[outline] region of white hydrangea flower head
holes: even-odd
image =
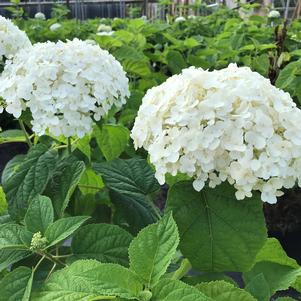
[[[131,134],[136,148],[143,147],[149,152],[151,163],[156,167],[156,177],[162,185],[165,181],[165,175],[169,173],[175,175],[180,172],[194,178],[193,187],[199,192],[207,182],[211,188],[226,180],[236,188],[236,199],[242,199],[252,196],[252,190],[260,190],[262,200],[271,203],[275,203],[278,196],[282,195],[281,188],[292,188],[296,182],[301,186],[301,112],[291,98],[289,94],[271,85],[270,81],[246,67],[241,67],[231,64],[227,68],[217,71],[210,72],[199,68],[192,67],[183,70],[180,75],[175,75],[159,86],[149,90],[143,99]]]
[[[95,35],[102,36],[112,36],[113,35],[115,31],[111,31],[109,32],[103,31],[105,32],[97,32],[97,34]]]
[[[182,22],[186,21],[186,18],[182,16],[178,17],[175,19],[175,22]]]
[[[102,24],[100,24],[97,29],[98,32],[110,32],[112,31],[112,27],[108,25]]]
[[[62,25],[58,23],[55,23],[53,24],[49,27],[50,31],[54,31],[53,32],[57,30],[62,27]]]
[[[279,11],[275,10],[273,10],[268,13],[268,18],[276,18],[274,19],[279,18],[281,17],[279,16],[281,16]]]
[[[41,12],[37,12],[34,17],[36,19],[45,20],[46,18],[45,14]]]
[[[196,19],[196,16],[194,15],[189,15],[188,18],[190,20]]]
[[[27,48],[31,46],[31,43],[25,32],[21,31],[17,26],[12,23],[12,21],[1,16],[0,17],[0,61],[1,61],[5,58],[11,58],[20,50],[24,48]]]
[[[128,80],[122,67],[118,61],[105,50],[102,50],[99,46],[76,39],[72,41],[54,43],[52,42],[34,44],[30,52],[21,50],[12,61],[8,61],[1,76],[0,94],[5,101],[6,111],[19,118],[23,110],[29,108],[32,114],[33,131],[42,136],[48,131],[55,136],[63,135],[67,137],[74,136],[82,137],[92,130],[93,119],[98,120],[110,110],[112,106],[119,108],[124,104],[129,95]]]

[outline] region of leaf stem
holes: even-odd
[[[55,269],[57,265],[58,264],[54,263],[46,278],[46,280],[48,280],[50,276]]]
[[[42,262],[46,257],[43,255],[37,263],[33,269],[33,272],[35,272]]]
[[[38,253],[42,256],[46,256],[44,257],[46,258],[54,263],[60,265],[65,266],[67,265],[60,260],[54,256],[47,252],[43,251],[40,252],[42,253]]]
[[[33,146],[29,136],[27,132],[24,124],[22,120],[19,119],[18,121],[21,129],[23,132],[27,143],[30,149]]]
[[[73,254],[67,254],[65,255],[55,255],[54,257],[54,255],[51,257],[56,258],[67,258],[73,256]]]
[[[184,277],[191,269],[192,268],[191,264],[187,258],[183,259],[180,266],[178,270],[176,270],[171,278],[174,279],[180,279]]]

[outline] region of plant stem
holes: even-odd
[[[52,273],[55,269],[57,264],[55,263],[54,263],[46,278],[47,281],[48,279]]]
[[[54,263],[58,265],[66,266],[67,265],[60,260],[54,256],[48,253],[49,252],[41,251],[41,253],[38,253],[42,256],[43,256]]]
[[[39,266],[46,257],[43,255],[36,265],[33,269],[33,272],[35,272]]]
[[[72,145],[71,141],[71,137],[68,137],[68,152],[70,156],[72,152],[71,144]]]
[[[27,132],[24,124],[22,120],[18,120],[20,126],[22,131],[23,131],[24,135],[25,135],[26,141],[30,149],[32,147],[32,143]]]
[[[65,255],[56,255],[51,257],[58,259],[57,258],[59,259],[60,258],[67,258],[73,256],[73,254],[67,254]]]
[[[192,267],[188,259],[185,258],[181,263],[181,264],[178,270],[175,271],[172,277],[172,279],[180,279],[184,277],[189,271]]]

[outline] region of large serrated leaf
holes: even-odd
[[[131,242],[133,238],[132,235],[123,229],[115,225],[105,224],[91,224],[83,227],[75,234],[72,240],[72,245],[71,245],[73,253],[76,259],[95,259],[101,262],[106,263],[118,263],[128,267],[128,249]]]
[[[256,301],[256,299],[246,291],[235,286],[227,282],[223,281],[212,281],[214,282],[202,283],[197,285],[196,288],[198,289],[207,296],[214,300],[215,301],[226,301],[224,300],[231,301]]]
[[[215,301],[205,295],[196,288],[188,285],[180,281],[176,280],[167,279],[163,279],[156,285],[152,291],[153,294],[152,301]]]
[[[27,230],[31,231],[33,233],[40,232],[44,234],[48,226],[52,223],[54,218],[54,214],[51,200],[47,197],[45,196],[37,195],[31,202],[27,211],[24,219]]]
[[[235,191],[230,185],[225,183],[220,185],[214,189],[206,188],[200,192],[196,192],[192,187],[192,182],[178,182],[170,190],[168,196],[168,210],[172,211],[176,222],[179,228],[181,241],[180,248],[184,256],[189,259],[193,266],[203,271],[213,271],[217,272],[232,271],[245,271],[249,270],[254,262],[256,255],[266,241],[266,232],[264,219],[262,211],[262,203],[260,199],[255,197],[241,201],[236,200],[234,195]]]
[[[41,289],[33,296],[33,301],[64,301],[66,300],[87,301],[99,296],[114,296],[129,299],[137,299],[139,293],[143,288],[136,275],[127,269],[121,266],[113,264],[104,264],[91,260],[78,260],[70,266],[53,274]]]
[[[85,165],[84,162],[80,161],[73,157],[68,157],[60,161],[55,168],[53,176],[50,180],[47,188],[46,193],[51,199],[53,203],[54,210],[57,217],[62,217],[65,209],[68,205],[71,196],[80,180],[81,177],[85,169]]]
[[[153,172],[150,167],[145,160],[141,159],[129,159],[127,160],[117,159],[110,162],[95,164],[93,165],[94,170],[102,175],[104,180],[107,187],[117,192],[131,196],[143,194],[146,195],[155,191],[159,188],[158,182],[156,180]]]
[[[148,195],[158,190],[159,186],[150,167],[145,160],[139,159],[133,159],[125,160],[117,159],[112,161],[93,165],[94,170],[101,175],[106,185],[110,190],[111,199],[117,208],[118,211],[122,212],[124,218],[130,226],[131,233],[136,233],[149,224],[153,223],[157,220],[156,215],[150,204],[148,197]]]
[[[141,279],[146,286],[150,288],[156,284],[165,273],[176,251],[179,241],[179,236],[177,227],[170,213],[164,217],[156,224],[150,225],[139,232],[136,238],[132,242],[129,249],[130,267]]]
[[[2,185],[7,197],[10,215],[17,220],[21,220],[24,216],[31,200],[37,195],[43,192],[54,169],[56,161],[56,152],[53,150],[49,150],[47,146],[43,144],[38,144],[32,148],[26,156],[19,156],[7,164],[2,176]]]
[[[45,232],[45,236],[48,242],[48,247],[52,246],[62,241],[68,237],[76,231],[89,217],[85,216],[76,216],[72,217],[68,217],[60,219],[49,225]]]
[[[26,267],[20,267],[7,274],[0,282],[0,301],[29,301],[30,299],[31,290],[33,277],[33,273],[31,269]]]

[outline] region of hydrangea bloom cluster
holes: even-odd
[[[134,140],[135,147],[143,147],[149,152],[151,161],[156,168],[156,177],[160,183],[164,183],[166,172],[175,175],[179,172],[184,173],[194,178],[193,186],[195,190],[200,191],[207,181],[211,188],[226,180],[236,188],[236,199],[243,199],[252,195],[252,190],[260,190],[263,202],[275,203],[282,193],[281,188],[292,188],[298,180],[301,184],[301,112],[292,100],[289,94],[272,86],[269,80],[245,67],[240,68],[235,65],[229,65],[228,68],[211,72],[193,67],[183,70],[182,74],[173,76],[160,86],[150,89],[147,93],[139,110],[131,136]]]
[[[279,12],[275,10],[273,10],[268,13],[268,18],[280,18],[281,16]]]
[[[0,61],[2,61],[4,57],[7,58],[11,58],[20,50],[24,48],[30,47],[31,45],[30,41],[25,32],[22,31],[8,19],[4,18],[5,17],[0,16]]]
[[[129,94],[127,77],[120,63],[111,55],[97,46],[77,39],[72,41],[55,43],[51,42],[34,44],[29,54],[26,50],[19,52],[13,60],[8,62],[2,74],[0,92],[6,103],[6,111],[18,118],[24,109],[29,108],[32,114],[33,131],[42,136],[48,129],[51,135],[59,136],[63,135],[67,137],[74,135],[81,137],[91,131],[93,119],[98,120],[109,111],[114,104],[118,109],[126,102],[126,98]]]

